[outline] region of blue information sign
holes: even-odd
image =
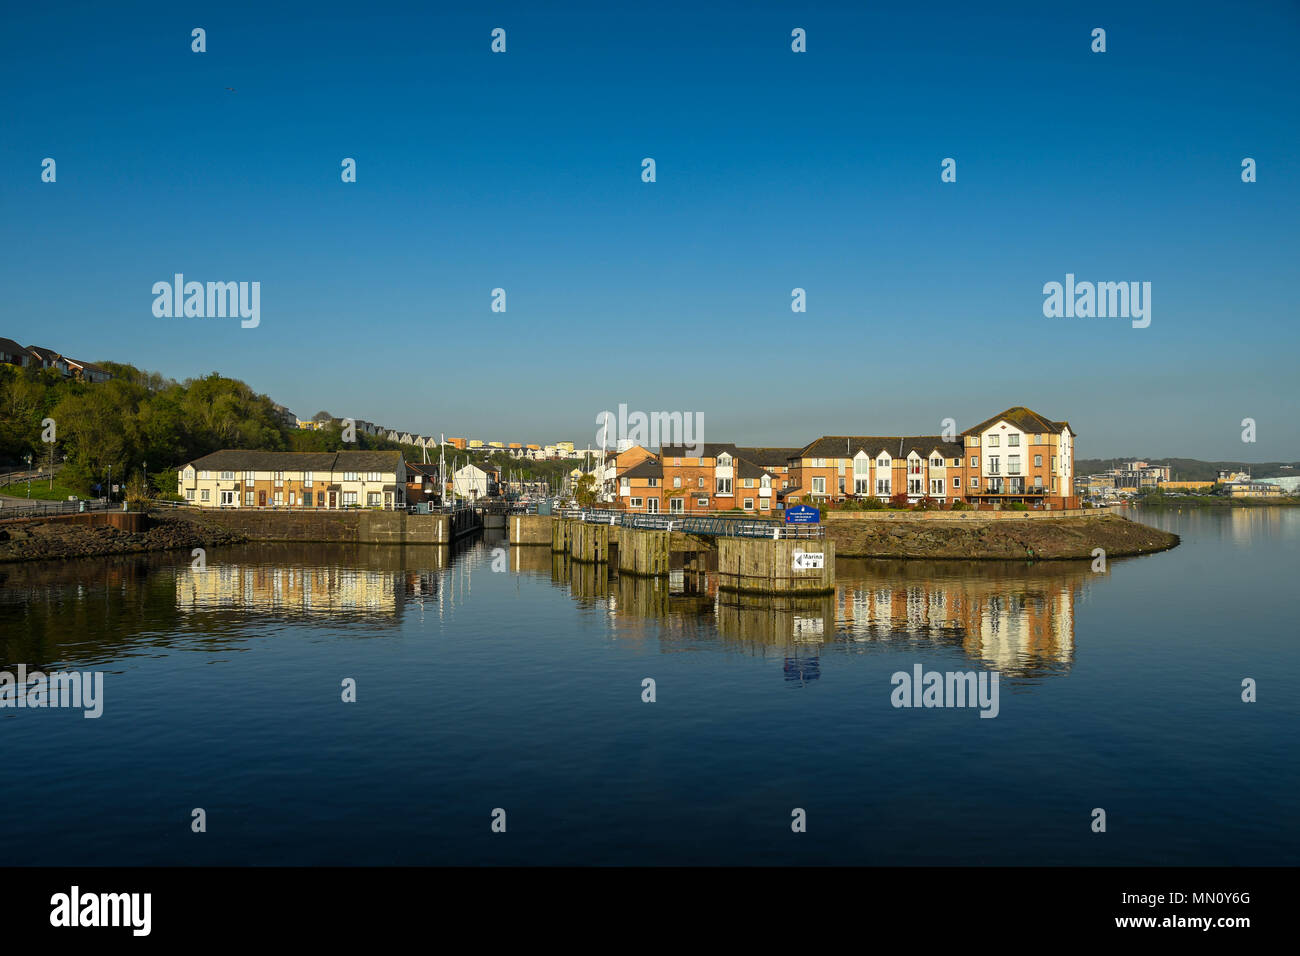
[[[786,523],[810,523],[814,524],[819,523],[820,514],[818,509],[814,507],[797,505],[785,509],[785,519]]]

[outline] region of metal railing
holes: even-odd
[[[586,523],[606,524],[648,530],[678,531],[687,534],[734,537],[784,539],[820,539],[825,537],[824,526],[811,524],[785,524],[770,520],[749,518],[743,515],[722,515],[652,514],[594,509],[586,511],[570,510],[561,513],[562,517],[579,519]]]
[[[110,503],[103,500],[47,501],[33,499],[16,504],[11,499],[0,507],[0,520],[41,517],[52,515],[72,514],[100,510],[120,510],[121,502]]]

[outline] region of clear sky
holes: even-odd
[[[947,416],[964,428],[1017,403],[1076,426],[1079,457],[1137,454],[1261,460],[1300,458],[1297,388],[1297,224],[1300,220],[1300,7],[1297,3],[654,3],[8,4],[0,40],[1,335],[89,360],[123,360],[179,379],[216,370],[244,380],[305,417],[321,409],[415,431],[507,441],[592,441],[601,408],[703,412],[706,441],[797,445],[825,433],[936,433]],[[244,330],[237,319],[155,318],[151,287],[180,271],[188,280],[261,282],[261,325]],[[1080,280],[1151,282],[1151,325],[1143,330],[1120,318],[1044,318],[1042,286],[1070,273]],[[207,53],[191,53],[191,28],[206,29]],[[357,183],[340,181],[342,158],[357,159]],[[807,290],[807,313],[790,311],[792,288]],[[1241,443],[1244,417],[1257,420],[1257,444]],[[507,53],[489,51],[494,27],[506,29]],[[1241,182],[1242,158],[1256,159],[1258,182]],[[939,181],[943,158],[957,160],[957,182]],[[807,53],[791,52],[793,28],[807,30]],[[57,160],[57,182],[41,183],[43,158]],[[641,182],[642,158],[655,158],[657,182]],[[507,290],[507,312],[489,310],[495,287]],[[1106,29],[1106,53],[1091,52],[1093,27]]]

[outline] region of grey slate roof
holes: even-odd
[[[187,463],[197,470],[222,471],[343,471],[397,473],[404,465],[401,451],[279,452],[242,450],[221,450]]]
[[[940,436],[823,436],[797,452],[799,458],[854,458],[861,450],[873,459],[884,451],[892,458],[907,458],[913,450],[921,457],[928,457],[932,451],[937,450],[946,458],[960,458],[965,453],[962,442],[947,442]]]

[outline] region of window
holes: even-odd
[[[250,507],[254,506],[255,502],[255,497],[254,492],[246,491],[245,494],[245,505]]]
[[[876,495],[890,495],[890,479],[886,478],[877,478],[876,485]]]
[[[284,472],[274,472],[273,475],[274,483],[275,487],[282,487],[284,480]]]
[[[382,480],[381,474],[378,472],[368,472],[366,476],[366,480],[373,482],[378,482]]]
[[[861,479],[855,479],[854,488],[854,494],[865,494],[869,492],[870,483],[869,479],[863,478]]]
[[[209,479],[210,475],[207,469],[199,472],[199,477],[201,480],[205,480]]]
[[[367,507],[376,507],[380,506],[382,501],[381,494],[377,492],[369,492],[367,495]]]
[[[945,491],[943,479],[930,479],[930,495],[942,496]]]
[[[681,476],[674,476],[673,481],[673,486],[676,490],[676,488],[681,488]]]
[[[1042,467],[1042,455],[1034,455],[1034,467]]]
[[[1043,434],[1035,434],[1035,444],[1043,444]]]
[[[647,479],[647,483],[648,487],[658,487],[660,479],[656,477],[652,477]]]
[[[221,471],[220,476],[221,480],[233,480],[235,476],[233,471]]]
[[[296,504],[296,496],[294,492],[289,492],[288,497],[288,505],[292,506]]]
[[[655,498],[647,498],[646,505],[646,509],[648,513],[653,514],[659,513],[659,500],[656,496]]]
[[[817,493],[824,494],[826,489],[826,481],[825,477],[812,477],[811,487],[812,493]]]
[[[325,492],[317,492],[317,507],[325,507]]]
[[[313,483],[313,471],[306,471],[303,478],[303,482],[305,486],[310,487]]]
[[[721,495],[732,495],[732,478],[716,478],[716,494]]]
[[[812,467],[817,468],[826,467],[826,458],[812,458]]]
[[[930,466],[934,468],[939,468],[943,467],[944,463],[944,459],[939,457],[935,457],[930,460]]]
[[[922,490],[922,479],[916,478],[908,479],[908,494],[921,494]]]
[[[974,477],[969,478],[969,487],[972,489],[978,489],[978,478]]]
[[[669,512],[675,514],[679,514],[684,512],[684,499],[680,496],[676,496],[669,499]]]
[[[630,499],[629,506],[633,508],[638,508],[642,507],[643,501],[642,497],[631,497]]]
[[[1020,443],[1020,436],[1017,434],[1008,435],[1008,447],[1019,447]]]
[[[210,493],[208,489],[202,489],[200,493],[201,497],[200,499],[202,502],[206,502],[210,501]]]
[[[952,467],[961,467],[961,458],[953,458],[952,461]]]
[[[754,479],[750,478],[744,478],[743,481],[743,488],[755,488]]]
[[[760,506],[761,510],[770,510],[771,508],[770,499],[760,499]]]
[[[344,492],[342,496],[342,503],[344,507],[355,507],[357,504],[357,492]]]
[[[254,486],[254,471],[245,473],[244,483],[246,488],[250,488]]]
[[[343,476],[343,481],[358,481],[358,476],[357,472],[344,471]]]
[[[954,477],[952,480],[952,486],[954,490],[960,490],[960,478]]]
[[[1058,481],[1057,477],[1053,476],[1051,483],[1051,487],[1053,492],[1057,491],[1057,481]]]
[[[888,469],[890,464],[887,458],[882,458],[877,461],[877,467],[881,469]]]
[[[753,498],[743,498],[743,504],[744,510],[749,511],[754,510],[753,505]]]
[[[992,475],[996,475],[1000,473],[1000,460],[999,456],[990,456],[988,460],[988,473]]]
[[[986,443],[988,447],[999,447],[1000,436],[996,435],[989,435]]]
[[[697,506],[703,508],[707,508],[709,503],[708,497],[698,497],[696,500]]]
[[[865,458],[856,458],[854,461],[854,472],[855,476],[860,475],[867,475],[869,468],[869,460]]]
[[[186,499],[190,501],[194,501],[194,493],[193,489],[187,489],[185,493]]]
[[[1041,491],[1043,487],[1043,480],[1041,475],[1035,475],[1034,478],[1035,488],[1037,491]]]
[[[1020,455],[1010,455],[1008,458],[1008,474],[1013,475],[1020,475]]]
[[[1057,468],[1057,456],[1051,456],[1051,470],[1055,471]]]
[[[978,457],[972,456],[969,460],[969,467],[973,468],[977,468],[979,465],[979,461]]]
[[[274,494],[274,504],[277,506],[283,504],[283,492],[277,490]]]
[[[697,488],[705,488],[705,478],[702,476],[698,476],[697,483],[698,481]]]

